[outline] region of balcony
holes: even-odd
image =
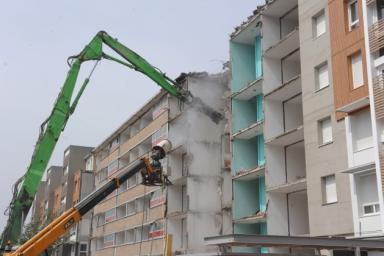
[[[265,170],[264,166],[258,166],[254,168],[249,170],[241,170],[237,172],[235,173],[237,174],[232,175],[233,180],[240,181],[248,181],[256,179],[265,175]]]
[[[281,59],[298,49],[299,43],[299,30],[296,26],[293,30],[286,35],[276,44],[270,47],[264,52],[264,56],[267,57],[277,59]]]
[[[374,80],[373,88],[375,107],[376,117],[377,119],[381,119],[384,118],[384,75],[378,75]]]
[[[241,130],[240,130],[232,135],[232,139],[250,139],[262,134],[263,130],[263,126],[264,122],[263,120],[256,122]]]
[[[280,146],[282,147],[296,143],[296,142],[304,140],[304,134],[303,127],[301,124],[299,127],[289,130],[280,135],[270,139],[266,141],[266,144],[269,145]]]
[[[369,31],[368,29],[369,35],[369,39],[370,49],[372,53],[375,52],[376,52],[383,47],[384,47],[384,19],[381,19],[369,27]]]
[[[263,78],[259,78],[249,83],[247,86],[243,88],[239,91],[232,93],[231,97],[234,99],[239,100],[247,101],[256,96],[257,95],[262,93],[262,86]]]
[[[279,193],[288,194],[296,192],[303,191],[307,189],[307,183],[306,178],[302,178],[288,183],[287,183],[270,187],[267,188],[267,192],[272,193]]]
[[[301,78],[300,73],[289,80],[282,84],[272,91],[265,95],[265,99],[268,100],[272,100],[285,101],[285,100],[293,97],[301,93]]]

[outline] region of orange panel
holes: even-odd
[[[333,80],[334,99],[335,103],[335,109],[342,107],[364,97],[368,96],[366,57],[364,39],[362,8],[362,1],[358,0],[359,12],[359,26],[349,32],[348,21],[348,14],[347,5],[348,1],[340,0],[329,0],[329,20],[331,44]],[[352,81],[351,67],[350,60],[350,56],[359,51],[361,51],[363,62],[363,67],[364,85],[353,90]],[[344,117],[343,113],[337,112],[337,118],[340,119]]]

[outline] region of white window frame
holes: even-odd
[[[326,11],[322,10],[314,16],[313,17],[313,38],[317,38],[323,35],[327,32],[326,19],[325,12]],[[319,22],[319,17],[322,17],[324,20],[324,32],[323,30],[320,34],[318,28],[319,28],[318,24],[319,26],[318,20]]]
[[[364,217],[366,216],[370,216],[379,215],[380,213],[380,206],[379,202],[374,202],[370,203],[362,204],[362,212]],[[372,206],[373,208],[373,212],[371,213],[365,213],[365,207],[367,207],[368,206]],[[376,206],[378,206],[378,210],[377,211]]]
[[[330,175],[322,177],[323,197],[323,203],[324,205],[333,204],[338,202],[337,189],[336,175],[332,174],[333,175]],[[336,197],[332,200],[331,201],[328,197],[327,184],[327,179],[333,177],[334,181],[334,185],[335,189],[334,193],[335,193],[334,197]]]
[[[329,68],[328,63],[326,60],[325,62],[324,62],[320,64],[315,67],[316,85],[316,91],[319,91],[330,86]],[[320,81],[320,71],[324,68],[326,68],[327,78],[327,84],[321,86]]]
[[[358,4],[358,0],[350,0],[348,3],[348,21],[349,31],[351,31],[357,27],[358,27],[359,23],[359,15]],[[356,3],[357,9],[357,19],[354,21],[352,21],[352,19],[351,6]]]
[[[350,56],[350,67],[352,78],[352,85],[353,89],[356,89],[362,87],[360,86],[364,86],[364,69],[362,52],[360,51],[359,51],[351,55]],[[360,65],[358,66],[362,68],[360,68],[355,71],[360,72],[361,72],[360,76],[360,80],[362,81],[357,81],[359,77],[356,75],[359,75],[355,72],[354,71],[354,67],[353,60],[356,58],[360,58]]]
[[[331,116],[328,116],[318,121],[319,139],[319,146],[326,145],[333,142],[333,133],[332,124],[332,120]],[[324,130],[324,126],[325,122],[329,122],[330,136],[330,140],[325,141]]]

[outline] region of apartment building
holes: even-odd
[[[44,198],[45,210],[43,219],[44,219],[43,223],[48,223],[52,221],[54,217],[53,209],[54,207],[54,193],[55,189],[59,187],[61,182],[61,178],[63,174],[63,170],[62,166],[50,166],[47,171],[46,178],[46,186]]]
[[[257,9],[252,16],[232,33],[230,41],[232,69],[232,80],[231,84],[232,94],[232,136],[233,217],[234,234],[309,235],[309,227],[304,137],[303,126],[303,107],[300,52],[298,2],[293,0],[283,1],[270,1],[265,5]],[[244,251],[255,251],[248,248]],[[266,248],[261,250],[266,253]]]
[[[232,111],[231,120],[233,199],[233,216],[234,234],[259,234],[297,236],[337,236],[346,237],[379,236],[382,232],[382,181],[380,167],[383,157],[381,151],[383,84],[381,55],[384,39],[381,33],[382,1],[306,0],[272,0],[261,6],[230,35],[231,67],[232,71],[231,92]],[[237,248],[233,251],[258,252],[253,248]],[[261,252],[285,252],[282,250],[261,248]]]
[[[94,162],[92,154],[88,154],[84,159],[84,165],[85,169],[79,169],[74,172],[73,179],[73,194],[71,200],[72,201],[71,205],[74,206],[87,196],[94,191],[94,181],[93,162]],[[89,249],[91,229],[92,215],[92,211],[90,211],[81,218],[80,222],[70,229],[68,236],[68,241],[71,245],[71,256],[85,256],[89,255]]]
[[[41,181],[37,190],[34,200],[32,204],[32,208],[31,221],[33,223],[42,223],[42,222],[44,218],[44,213],[45,209],[44,208],[45,204],[44,197],[47,184],[45,181]]]
[[[181,105],[179,100],[161,91],[148,102],[93,151],[95,162],[95,184],[96,188],[121,171],[132,162],[147,154],[155,144],[164,139],[169,139],[173,145],[173,149],[166,159],[162,160],[163,170],[174,185],[166,187],[146,187],[141,184],[141,174],[132,177],[116,191],[94,208],[94,215],[92,223],[91,255],[163,255],[165,247],[165,238],[166,234],[173,235],[172,252],[176,254],[186,254],[205,253],[216,249],[204,247],[204,237],[232,232],[231,212],[228,208],[231,204],[231,180],[228,165],[229,142],[225,132],[225,120],[216,125],[206,116],[190,107]],[[226,108],[224,94],[227,90],[227,74],[209,75],[205,73],[182,74],[176,81],[217,110],[222,111]]]
[[[383,113],[383,81],[382,77],[383,63],[383,9],[383,1],[359,1],[341,3],[329,0],[329,9],[334,11],[330,14],[332,46],[332,59],[334,63],[332,67],[334,75],[334,82],[338,82],[334,89],[336,111],[340,118],[345,118],[346,144],[348,160],[348,167],[344,172],[350,175],[350,188],[352,200],[353,223],[354,237],[380,237],[383,233],[383,180],[382,176],[383,160]],[[340,72],[347,74],[342,78]]]

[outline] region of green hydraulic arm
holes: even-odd
[[[63,86],[56,100],[52,111],[47,119],[43,122],[38,140],[35,146],[34,152],[29,166],[26,172],[14,186],[13,197],[7,212],[8,218],[6,225],[1,236],[1,249],[5,247],[8,241],[17,242],[22,229],[23,224],[31,206],[38,187],[52,154],[56,144],[64,128],[69,117],[74,111],[89,81],[89,77],[84,81],[76,96],[73,99],[73,95],[80,68],[82,63],[89,61],[98,61],[102,59],[108,59],[117,62],[142,73],[151,79],[171,95],[176,97],[185,103],[190,105],[210,117],[213,121],[217,123],[222,119],[222,115],[211,108],[204,103],[199,98],[193,97],[189,91],[185,90],[162,72],[150,64],[135,52],[131,50],[103,31],[100,31],[84,49],[79,54],[69,58],[70,68]],[[124,61],[103,53],[103,44],[107,45],[124,59]]]

